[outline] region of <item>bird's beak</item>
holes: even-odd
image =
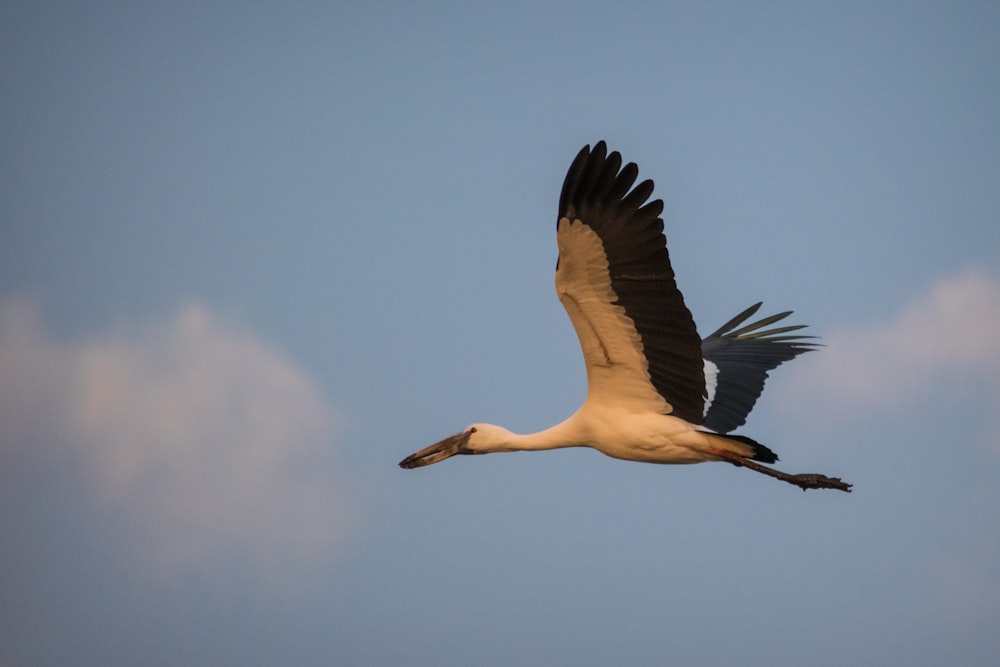
[[[405,469],[411,469],[430,465],[446,459],[458,454],[468,453],[466,446],[470,436],[470,432],[466,431],[447,438],[407,457],[400,462],[399,466]]]

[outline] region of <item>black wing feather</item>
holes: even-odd
[[[803,353],[816,349],[817,343],[806,342],[814,336],[792,335],[778,335],[804,328],[804,325],[785,326],[766,330],[760,330],[787,317],[791,311],[776,314],[736,329],[757,312],[762,303],[757,303],[742,312],[704,339],[701,346],[703,357],[718,367],[717,385],[714,398],[703,420],[705,426],[719,433],[727,433],[743,425],[763,390],[769,371]]]

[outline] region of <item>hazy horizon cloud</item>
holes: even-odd
[[[35,306],[21,302],[5,305],[0,314],[0,450],[33,446],[36,455],[55,462],[79,461],[97,510],[119,519],[131,556],[165,574],[180,569],[210,569],[222,563],[242,563],[252,568],[290,570],[325,558],[341,538],[347,519],[347,494],[330,466],[334,413],[311,379],[274,348],[200,304],[187,304],[164,321],[140,327],[127,325],[85,341],[57,342],[41,327]]]
[[[1000,328],[1000,280],[982,267],[973,267],[955,275],[938,280],[922,293],[914,296],[897,313],[888,313],[883,321],[823,333],[821,342],[826,346],[806,364],[796,364],[781,385],[785,400],[815,403],[821,401],[826,414],[885,409],[903,405],[931,391],[936,380],[950,373],[960,373],[968,379],[967,385],[982,382],[1000,403],[1000,384],[996,379],[1000,370],[1000,338],[995,334]]]

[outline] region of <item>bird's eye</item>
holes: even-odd
[[[477,430],[474,426],[469,429],[469,433],[470,435],[477,432]]]

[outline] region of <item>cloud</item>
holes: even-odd
[[[961,374],[968,384],[981,383],[1000,401],[1000,282],[983,269],[971,269],[961,274],[941,280],[886,321],[833,332],[824,338],[825,349],[808,363],[797,366],[786,386],[794,401],[823,405],[825,413],[890,408],[907,404],[924,395],[941,379],[949,374]]]
[[[43,332],[33,306],[17,302],[0,310],[0,454],[11,455],[15,448],[32,446],[57,460],[78,461],[97,506],[121,520],[131,555],[163,571],[210,568],[218,564],[244,561],[248,566],[269,569],[294,568],[326,558],[342,536],[349,514],[345,489],[332,472],[330,437],[335,423],[330,408],[311,380],[273,347],[199,305],[188,305],[167,321],[146,328],[125,327],[83,342],[59,342]]]
[[[858,471],[845,476],[859,483],[856,491],[880,497],[870,509],[889,524],[919,515],[926,547],[912,557],[920,565],[935,603],[929,607],[957,637],[982,634],[983,619],[996,619],[1000,589],[997,566],[1000,541],[986,526],[992,525],[1000,499],[995,481],[1000,447],[1000,281],[995,274],[977,267],[939,280],[880,321],[824,334],[822,351],[796,362],[775,386],[777,396],[789,406],[788,415],[801,417],[793,428],[802,428],[798,443],[822,442],[837,450],[837,462]],[[843,422],[828,431],[822,428],[824,420]]]

